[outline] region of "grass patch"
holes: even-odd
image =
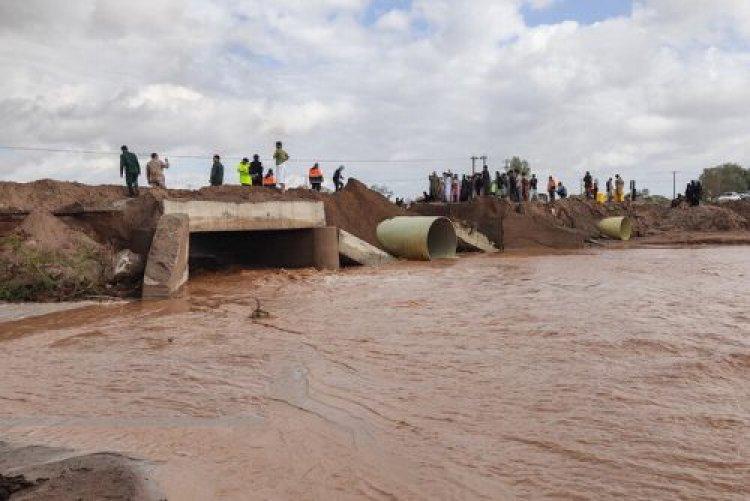
[[[103,271],[105,267],[105,257],[94,248],[87,246],[82,246],[70,251],[44,249],[29,245],[16,235],[12,235],[0,239],[0,301],[53,301],[80,298],[84,296],[98,294],[102,291],[104,282]]]

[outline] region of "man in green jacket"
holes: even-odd
[[[240,184],[243,186],[252,186],[252,178],[250,174],[250,163],[248,158],[243,158],[241,162],[237,166],[237,172],[238,170]]]
[[[137,197],[139,193],[138,186],[138,178],[140,174],[140,166],[137,156],[133,153],[128,151],[128,147],[124,144],[121,148],[120,165],[120,174],[121,178],[125,176],[126,183],[128,190],[129,197]]]

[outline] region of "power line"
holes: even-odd
[[[426,163],[449,162],[457,162],[463,160],[459,158],[448,158],[400,159],[336,159],[314,158],[292,158],[289,162],[314,162],[347,163]],[[109,156],[110,155],[119,155],[121,151],[95,150],[64,148],[37,147],[4,145],[0,145],[0,149],[15,151],[42,152],[53,153],[62,153]],[[199,159],[211,158],[215,153],[197,155],[197,154],[168,155],[172,158]],[[248,154],[232,154],[230,155],[222,155],[223,158],[245,158]]]

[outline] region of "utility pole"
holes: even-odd
[[[677,198],[676,197],[676,173],[679,171],[672,171],[673,177],[673,199]]]
[[[488,157],[486,154],[479,157],[482,159],[483,163],[482,165],[484,166],[487,165],[487,161]]]
[[[477,156],[473,156],[471,157],[472,163],[472,175],[474,175],[476,171],[475,168],[475,161],[479,159]]]

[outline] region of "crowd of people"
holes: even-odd
[[[439,175],[434,170],[429,176],[429,190],[423,193],[423,200],[429,202],[438,202],[453,203],[469,201],[481,196],[493,196],[507,199],[513,202],[520,202],[538,200],[546,196],[538,194],[538,185],[539,181],[535,174],[530,174],[519,169],[511,169],[506,172],[495,171],[493,175],[485,164],[480,172],[471,174],[463,174],[459,180],[458,174],[447,171]],[[557,197],[565,199],[568,195],[568,191],[561,181],[557,181],[550,175],[547,187],[547,196],[549,200],[553,200]]]
[[[484,165],[481,171],[477,173],[459,175],[448,170],[439,175],[435,170],[428,176],[429,186],[428,191],[424,191],[422,199],[427,202],[457,203],[469,201],[481,196],[494,196],[514,202],[536,201],[553,202],[557,199],[564,199],[568,197],[568,189],[563,183],[552,176],[547,177],[546,191],[539,193],[538,188],[539,180],[535,174],[527,172],[529,169],[509,169],[505,172],[496,171],[494,175],[490,173],[488,165]],[[626,198],[624,179],[618,174],[606,180],[605,191],[600,190],[599,180],[594,178],[588,170],[583,177],[583,194],[585,198],[595,200],[601,203],[614,202],[624,202]],[[630,181],[630,199],[635,201],[636,195],[635,181]]]
[[[256,186],[285,190],[287,189],[286,166],[290,155],[284,150],[281,142],[276,142],[273,156],[275,168],[265,169],[258,154],[253,155],[252,162],[246,156],[237,164],[236,169],[240,185],[249,187]],[[141,172],[140,164],[137,155],[130,151],[124,144],[121,148],[120,163],[120,176],[125,178],[129,196],[134,197],[139,195],[138,182]],[[146,176],[148,184],[153,188],[167,189],[164,171],[169,168],[169,161],[166,157],[162,162],[157,153],[151,153],[151,159],[146,165]],[[213,156],[213,163],[210,171],[209,182],[210,186],[222,186],[225,181],[225,169],[219,154]],[[324,180],[324,174],[319,164],[315,163],[308,171],[308,181],[312,190],[321,191]],[[332,177],[335,191],[340,191],[343,187],[343,177],[344,166],[340,165],[335,171]]]
[[[533,200],[537,199],[538,180],[535,174],[529,175],[519,170],[512,170],[501,173],[497,171],[492,175],[485,164],[480,172],[471,174],[463,174],[459,180],[458,174],[447,171],[439,175],[434,170],[429,176],[429,190],[423,193],[423,199],[428,202],[444,202],[449,203],[466,202],[480,196],[494,196],[506,198],[517,202]]]

